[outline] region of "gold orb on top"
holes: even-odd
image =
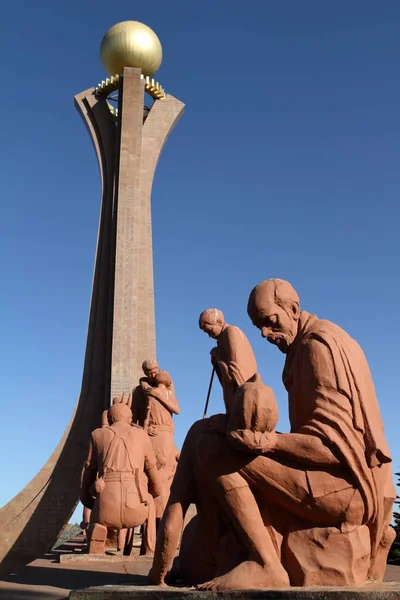
[[[161,43],[158,37],[152,29],[144,24],[136,21],[123,21],[115,25],[108,30],[102,40],[100,50],[100,54],[102,63],[107,72],[111,75],[122,74],[124,67],[132,67],[141,68],[143,75],[150,77],[156,73],[160,66],[162,61],[162,48]]]

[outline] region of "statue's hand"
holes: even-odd
[[[108,416],[108,410],[104,410],[102,414],[102,421],[101,426],[104,427],[105,427],[109,425]]]
[[[152,425],[149,425],[147,431],[147,433],[148,435],[153,437],[158,435],[158,431],[157,428]]]
[[[211,358],[211,362],[214,367],[220,359],[220,355],[218,347],[213,347],[210,352]]]
[[[153,397],[157,399],[160,397],[160,394],[156,387],[154,388],[150,386],[145,390],[146,395],[149,396]]]
[[[255,454],[266,454],[275,447],[277,436],[276,431],[268,432],[255,432],[249,429],[235,429],[228,431],[227,438],[230,444],[238,450]]]

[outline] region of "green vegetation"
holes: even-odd
[[[74,524],[68,523],[70,524],[67,524],[59,538],[57,540],[53,548],[54,549],[60,546],[79,534],[82,530],[80,526],[78,524]]]
[[[400,513],[395,511],[393,515],[394,521],[393,525],[397,535],[389,553],[388,559],[388,563],[391,564],[400,565]],[[400,497],[397,496],[396,504],[400,506]],[[397,485],[400,486],[400,479],[397,480]],[[400,473],[394,474],[399,478],[400,478]]]

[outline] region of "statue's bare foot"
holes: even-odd
[[[197,586],[197,589],[204,591],[208,590],[214,592],[234,590],[247,589],[272,588],[283,588],[291,586],[286,572],[280,564],[268,567],[263,567],[259,564],[253,561],[245,561],[223,576],[217,577],[210,581]]]
[[[148,585],[151,586],[155,586],[163,588],[165,588],[170,587],[164,582],[166,581],[162,581],[159,583],[154,583],[150,581],[148,581]]]

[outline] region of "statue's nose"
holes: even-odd
[[[264,326],[261,330],[261,335],[263,338],[267,338],[267,336],[268,336],[270,332],[269,328],[265,327]]]

